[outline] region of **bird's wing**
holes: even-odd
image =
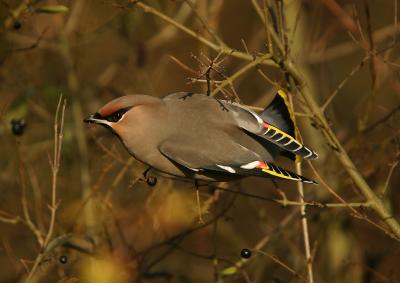
[[[278,91],[273,101],[265,109],[260,115],[244,106],[237,103],[221,100],[218,101],[223,104],[226,109],[230,110],[234,118],[237,125],[241,128],[264,139],[272,144],[265,145],[271,152],[281,148],[281,154],[295,160],[296,155],[306,159],[315,159],[319,156],[313,151],[305,146],[295,138],[295,126],[286,102],[286,94],[282,91]],[[183,100],[190,99],[190,101],[208,100],[214,99],[206,95],[187,92],[171,93],[162,99],[166,101],[171,100]]]
[[[294,137],[294,125],[289,115],[286,115],[288,111],[282,104],[283,102],[282,93],[278,93],[270,105],[259,115],[246,107],[236,103],[225,102],[225,106],[230,110],[231,110],[238,126],[247,131],[263,138],[273,143],[282,149],[305,159],[315,159],[319,156],[315,152],[305,146]]]
[[[213,153],[207,152],[207,147],[200,147],[196,148],[185,142],[185,138],[179,143],[176,139],[172,139],[163,142],[159,148],[160,152],[169,159],[195,172],[199,172],[207,170],[218,172],[229,173],[244,176],[277,177],[278,178],[317,184],[314,181],[279,167],[270,162],[265,162],[255,153],[244,147],[239,144],[235,144],[225,145],[225,149],[233,153],[229,156],[221,157],[218,153],[218,151]]]

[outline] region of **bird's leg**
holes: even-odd
[[[144,178],[147,178],[147,174],[151,169],[152,167],[149,166],[142,174]]]
[[[201,208],[200,200],[199,185],[197,180],[196,179],[194,184],[196,189],[196,199],[198,211],[199,218],[199,222],[200,224],[204,224],[205,223],[202,217],[202,213]]]

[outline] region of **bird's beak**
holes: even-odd
[[[91,115],[87,117],[82,121],[85,123],[92,123],[105,125],[110,126],[110,122],[104,119],[99,118],[102,117],[97,113],[92,115]]]
[[[84,119],[83,122],[86,123],[99,123],[100,121],[100,120],[95,118],[94,115],[90,115]]]

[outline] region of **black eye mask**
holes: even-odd
[[[130,107],[128,108],[124,108],[117,111],[109,115],[104,117],[99,114],[100,113],[95,113],[93,117],[93,118],[106,120],[110,122],[114,122],[114,123],[119,121],[123,116],[130,108]]]

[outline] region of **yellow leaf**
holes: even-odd
[[[221,271],[221,275],[223,276],[227,276],[232,275],[236,273],[237,273],[237,268],[234,266],[230,266],[232,267],[225,268],[225,269]]]

